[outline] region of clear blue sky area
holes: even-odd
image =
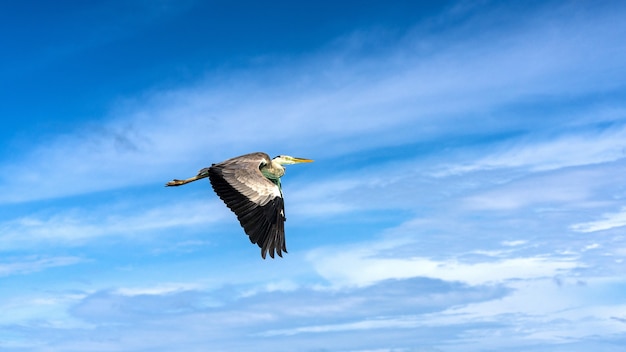
[[[510,351],[553,352],[622,351],[626,343],[626,30],[626,3],[618,1],[266,1],[17,1],[0,3],[0,117],[0,351],[429,351]],[[205,179],[176,189],[163,187],[168,180],[193,176],[199,169],[235,156],[256,151],[315,159],[315,163],[289,166],[283,181],[288,255],[265,261]]]

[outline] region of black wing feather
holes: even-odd
[[[252,201],[230,184],[224,176],[224,170],[228,169],[227,174],[230,172],[237,172],[229,169],[237,166],[226,162],[213,165],[208,171],[211,184],[215,192],[236,215],[240,223],[251,242],[257,244],[261,249],[261,255],[265,259],[267,252],[273,258],[275,253],[282,257],[282,252],[287,252],[284,231],[284,201],[282,197],[278,196],[272,198],[264,205],[258,204]],[[263,176],[258,169],[259,182],[271,182]],[[232,177],[230,177],[231,182],[235,182]]]

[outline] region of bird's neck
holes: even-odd
[[[282,189],[280,179],[285,173],[285,168],[281,165],[275,162],[273,162],[266,167],[261,169],[262,174],[273,183],[277,186],[282,196]]]
[[[264,176],[270,179],[278,179],[284,175],[285,173],[285,168],[280,164],[274,161],[270,161],[272,162],[261,172],[265,175]]]

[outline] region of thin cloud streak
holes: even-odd
[[[82,258],[73,256],[43,257],[30,256],[23,258],[10,258],[3,263],[0,263],[0,277],[5,276],[31,273],[45,270],[50,268],[71,265],[75,265],[84,261]]]
[[[81,209],[67,209],[52,215],[39,215],[35,214],[11,220],[0,224],[0,246],[5,250],[30,248],[43,245],[68,246],[82,245],[94,241],[98,238],[114,236],[133,237],[145,232],[184,227],[205,227],[209,224],[221,221],[228,213],[218,200],[211,202],[195,200],[187,201],[149,208],[141,208],[128,210],[126,206],[116,207],[109,204],[105,208]]]
[[[498,146],[500,150],[469,164],[451,166],[435,174],[437,176],[454,175],[477,171],[510,168],[527,168],[533,172],[555,170],[567,167],[581,166],[599,164],[617,161],[626,157],[626,128],[622,125],[593,133],[586,131],[582,133],[569,132],[548,140],[530,141],[522,139],[516,143],[509,141]]]
[[[604,214],[600,220],[593,221],[575,224],[571,226],[572,230],[585,233],[601,231],[626,226],[626,206],[618,212],[614,213]]]

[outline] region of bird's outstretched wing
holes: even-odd
[[[215,164],[205,170],[208,174],[212,187],[217,194],[236,215],[240,223],[251,242],[257,244],[261,249],[261,255],[265,259],[267,252],[273,258],[275,253],[282,257],[282,252],[287,252],[285,243],[284,224],[285,219],[284,210],[284,201],[278,186],[266,178],[260,171],[260,166],[272,161],[266,153],[251,153]]]

